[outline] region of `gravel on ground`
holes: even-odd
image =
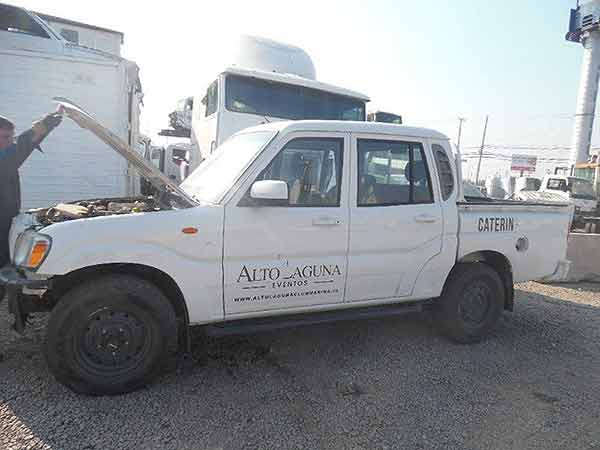
[[[586,284],[547,285],[532,282],[516,285],[516,312],[504,314],[494,336],[476,345],[457,345],[439,336],[429,314],[311,326],[246,336],[212,339],[203,347],[199,338],[193,354],[181,358],[177,369],[144,390],[116,397],[87,397],[75,394],[56,382],[48,371],[42,355],[45,318],[36,316],[23,338],[12,334],[5,301],[0,308],[0,450],[40,449],[134,449],[155,450],[268,449],[600,449],[600,285]]]

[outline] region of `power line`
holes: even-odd
[[[511,150],[532,150],[555,151],[561,151],[570,150],[571,146],[547,145],[506,144],[484,144],[484,149]],[[480,149],[480,146],[465,146],[464,149],[469,149],[473,150]],[[594,148],[600,148],[598,147],[591,147]]]
[[[566,152],[570,151],[571,147],[563,146],[545,146],[523,145],[489,145],[484,145],[484,150],[492,150],[508,152],[520,151],[543,152]],[[468,155],[470,150],[474,152],[478,152],[481,148],[481,146],[465,146],[463,148]],[[595,152],[600,151],[600,147],[596,146],[591,146],[590,150]]]

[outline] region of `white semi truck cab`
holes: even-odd
[[[19,330],[31,311],[49,311],[45,358],[56,379],[80,393],[113,394],[130,391],[150,382],[163,371],[178,348],[187,348],[190,325],[201,325],[207,334],[223,334],[317,322],[389,315],[432,309],[442,332],[458,342],[474,342],[488,336],[504,310],[514,309],[513,283],[527,280],[560,278],[570,266],[565,257],[572,208],[567,204],[548,205],[463,197],[460,173],[447,137],[433,130],[380,123],[339,121],[303,121],[268,123],[234,134],[180,185],[176,185],[85,112],[63,100],[66,114],[130,160],[160,193],[153,197],[87,200],[30,212],[15,218],[11,232],[12,266],[0,275],[9,290],[9,304]]]
[[[249,127],[282,120],[335,120],[366,121],[366,107],[369,97],[358,92],[318,81],[312,60],[305,51],[297,47],[258,37],[242,36],[237,44],[232,65],[222,70],[202,94],[194,98],[192,102],[188,99],[186,105],[193,104],[191,124],[191,143],[198,150],[192,154],[191,169],[195,168],[221,144],[235,133]],[[177,115],[186,116],[186,106]]]

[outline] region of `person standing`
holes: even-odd
[[[15,141],[14,135],[15,127],[11,121],[4,117],[0,116],[0,269],[10,262],[10,257],[8,237],[12,220],[19,212],[21,205],[21,198],[19,169],[33,151],[54,128],[59,125],[62,119],[62,112],[60,108],[57,112],[49,114],[41,120],[33,123],[32,128],[19,135]],[[0,285],[0,301],[4,295],[4,289]]]

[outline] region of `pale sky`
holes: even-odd
[[[224,66],[223,49],[232,37],[242,34],[258,35],[296,45],[306,50],[313,58],[319,80],[363,92],[373,99],[368,109],[382,109],[401,114],[408,125],[418,125],[438,129],[456,140],[459,115],[467,118],[463,131],[463,150],[480,145],[485,114],[490,114],[487,144],[533,146],[570,145],[582,50],[578,45],[564,41],[569,11],[576,0],[469,0],[323,1],[206,1],[132,2],[109,0],[90,2],[66,0],[11,0],[14,4],[45,13],[125,32],[123,56],[138,63],[145,97],[142,121],[144,133],[152,135],[169,124],[167,116],[179,98],[199,94]],[[567,151],[540,151],[542,155],[567,157]],[[600,144],[600,135],[596,131],[593,144]]]

